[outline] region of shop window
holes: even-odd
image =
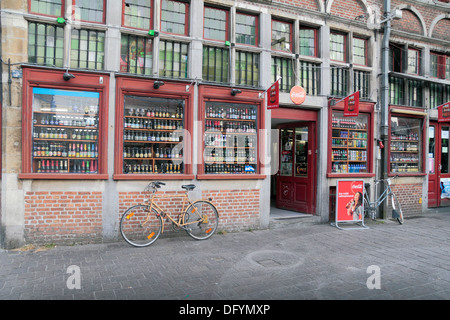
[[[332,96],[346,96],[348,92],[349,72],[349,70],[344,68],[336,67],[332,67],[331,70],[331,92],[330,92]]]
[[[300,71],[299,76],[300,80],[300,84],[305,90],[308,95],[319,95],[320,81],[319,83],[320,75],[320,64],[313,63],[304,61],[300,61]]]
[[[99,23],[105,23],[105,7],[106,0],[73,0],[74,10],[75,19],[78,20]]]
[[[303,27],[300,27],[299,35],[300,45],[300,55],[317,57],[318,55],[318,29],[314,28],[306,27],[301,26]]]
[[[271,44],[272,50],[275,50],[287,52],[293,52],[292,45],[292,23],[281,21],[276,20],[272,20],[272,29]]]
[[[353,38],[353,62],[354,64],[366,66],[367,64],[367,56],[368,58],[367,49],[367,40],[365,39],[357,38]]]
[[[294,80],[293,65],[292,59],[272,56],[272,84],[279,79],[279,87],[280,91],[285,92],[289,92],[294,84]]]
[[[125,0],[123,10],[123,25],[127,27],[135,28],[140,29],[149,30],[151,26],[152,8],[152,0],[140,1],[142,0]]]
[[[32,173],[58,173],[95,174],[99,173],[99,100],[100,94],[96,92],[63,90],[40,88],[33,88],[32,119],[33,123],[32,136],[32,160],[30,169]]]
[[[164,77],[177,78],[188,78],[188,44],[180,42],[165,40],[161,40],[159,46],[160,53],[159,56],[159,75]]]
[[[225,48],[214,47],[210,46],[203,46],[203,63],[202,74],[203,80],[216,82],[227,83],[229,80],[229,50]]]
[[[229,12],[228,10],[205,6],[204,11],[204,38],[212,40],[225,41],[229,40],[228,32],[228,28]]]
[[[64,47],[64,28],[58,26],[47,24],[32,22],[30,21],[28,31],[28,60],[30,63],[34,63],[42,65],[47,65],[59,67],[63,67]]]
[[[390,173],[423,173],[422,144],[422,125],[423,119],[393,116],[391,117],[390,150]]]
[[[184,35],[188,35],[188,18],[189,4],[185,2],[170,0],[162,0],[161,5],[161,31],[164,32],[173,34]]]
[[[355,70],[353,72],[353,92],[360,91],[360,97],[363,99],[369,99],[370,97],[370,72]]]
[[[330,35],[330,59],[333,60],[342,62],[346,62],[346,35],[338,33],[333,33],[333,31]]]
[[[104,69],[104,54],[105,36],[105,32],[101,31],[80,29],[72,29],[70,65],[73,68],[100,70]]]
[[[257,105],[249,104],[214,102],[205,102],[205,109],[204,146],[204,174],[255,174],[258,172],[257,161],[258,148],[257,134],[258,130],[257,123],[258,118]]]
[[[369,115],[360,113],[358,117],[344,117],[343,112],[334,111],[332,114],[331,157],[331,173],[345,174],[348,173],[369,173],[369,161],[370,157],[369,150]]]
[[[256,16],[237,12],[236,15],[236,43],[244,45],[258,46],[258,17]]]
[[[255,87],[259,86],[259,54],[250,52],[236,51],[235,74],[236,84],[239,85],[250,86]]]
[[[185,99],[152,97],[131,95],[124,95],[123,143],[123,164],[122,169],[124,174],[185,174],[184,136],[183,136],[185,125]]]
[[[63,12],[64,4],[64,0],[30,0],[29,5],[30,3],[29,12],[31,13],[40,14],[59,17],[60,16],[64,16]]]

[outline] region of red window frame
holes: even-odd
[[[156,179],[160,180],[189,179],[194,179],[192,161],[193,120],[193,87],[191,86],[189,91],[186,91],[186,83],[179,82],[165,81],[165,84],[157,89],[153,87],[155,80],[145,80],[141,78],[117,75],[116,79],[117,83],[116,88],[115,135],[115,141],[116,149],[114,163],[114,173],[113,178],[116,180],[147,180]],[[124,125],[123,121],[124,117],[124,95],[131,95],[151,97],[182,99],[186,100],[184,115],[184,129],[190,133],[190,139],[186,139],[183,152],[185,164],[184,173],[178,174],[132,174],[123,172],[123,137]]]
[[[272,40],[273,23],[274,21],[279,23],[283,23],[284,24],[289,25],[289,30],[290,28],[289,35],[289,50],[283,50],[273,49],[273,47],[271,44],[271,50],[277,51],[280,52],[290,52],[290,53],[294,52],[293,47],[293,23],[291,22],[273,18],[271,21],[271,38]]]
[[[163,32],[167,34],[182,35],[187,36],[189,32],[189,16],[190,3],[186,1],[174,0],[167,0],[170,1],[182,3],[186,5],[186,9],[184,27],[184,32],[183,34],[173,33],[163,31],[161,26],[162,22],[162,19],[160,19],[160,28],[161,32]],[[162,6],[161,4],[161,8],[160,13],[162,10]],[[163,0],[161,0],[162,3]]]
[[[432,52],[431,51],[430,56],[436,56],[437,58],[437,77],[435,77],[431,76],[434,78],[445,79],[450,79],[450,77],[448,78],[447,77],[447,72],[448,64],[450,64],[450,57],[449,55]],[[430,58],[430,62],[431,64],[431,60]],[[430,68],[431,70],[431,65]]]
[[[389,145],[384,147],[388,149],[388,169],[387,167],[388,176],[423,176],[427,175],[427,169],[426,156],[428,153],[426,147],[426,130],[428,129],[426,125],[424,125],[424,121],[426,121],[426,116],[416,115],[411,114],[407,113],[410,111],[414,112],[417,109],[405,107],[391,106],[389,114],[389,128],[388,137]],[[422,124],[421,137],[422,141],[418,143],[421,144],[422,152],[419,152],[421,158],[420,159],[422,166],[422,171],[418,172],[408,173],[395,172],[391,172],[391,152],[390,147],[392,138],[391,137],[391,117],[407,118],[422,119]],[[404,110],[403,112],[399,112],[399,110]],[[395,108],[397,110],[391,110]],[[421,109],[420,112],[424,112]]]
[[[240,93],[235,96],[231,96],[231,88],[204,85],[199,86],[198,129],[199,134],[197,142],[198,146],[197,161],[197,180],[228,180],[232,179],[247,180],[263,179],[267,176],[261,172],[264,164],[260,156],[265,154],[264,124],[265,122],[264,99],[259,98],[259,91],[242,89]],[[205,138],[205,108],[207,102],[235,103],[252,104],[257,105],[257,124],[258,128],[257,137],[257,169],[256,174],[206,174],[204,161],[205,147],[204,136]]]
[[[255,45],[245,44],[241,43],[236,41],[237,44],[254,47],[257,47],[259,44],[259,16],[254,14],[247,13],[238,11],[237,13],[236,11],[236,15],[241,15],[253,17],[255,18],[255,24],[256,22],[255,31]]]
[[[211,6],[206,5],[204,6],[203,17],[203,26],[204,24],[205,16],[205,12],[207,8],[211,9],[224,11],[226,14],[225,36],[225,40],[222,42],[229,41],[230,37],[229,32],[230,17],[230,13],[229,9],[222,8]],[[223,41],[215,39],[205,37],[205,27],[203,27],[203,38],[209,40],[218,41]]]
[[[314,53],[313,57],[319,57],[319,32],[318,27],[313,27],[301,25],[300,28],[300,30],[313,30],[314,32]],[[299,48],[299,52],[301,52],[300,47]]]
[[[330,31],[330,36],[333,34],[342,36],[344,41],[343,46],[343,60],[339,60],[331,59],[331,47],[330,50],[330,60],[340,62],[347,62],[348,60],[348,34],[341,32],[334,31]],[[330,45],[331,43],[331,37],[330,39]]]
[[[103,0],[103,13],[102,22],[93,21],[89,20],[81,20],[81,19],[78,21],[85,22],[86,22],[98,24],[105,24],[106,20],[106,0]],[[75,16],[76,0],[72,0],[72,17],[76,17]]]
[[[75,77],[68,82],[63,79],[64,70],[58,70],[42,68],[34,68],[23,66],[23,87],[22,104],[23,108],[22,117],[22,173],[18,174],[20,179],[77,179],[81,180],[94,179],[108,179],[107,168],[107,153],[108,137],[107,133],[108,125],[107,118],[108,120],[109,74],[75,72],[71,72]],[[42,87],[55,89],[96,91],[100,93],[99,112],[98,156],[98,174],[58,173],[35,173],[31,172],[32,147],[32,131],[33,119],[32,112],[33,88]]]
[[[29,12],[30,13],[38,15],[53,17],[63,17],[65,16],[64,11],[65,13],[65,1],[67,0],[61,0],[61,10],[60,14],[56,16],[52,15],[50,15],[34,12],[31,9],[31,0],[27,0],[28,4]]]
[[[374,133],[374,103],[364,102],[360,102],[359,109],[360,114],[364,114],[368,115],[367,145],[367,172],[361,173],[332,173],[332,157],[331,159],[332,151],[332,119],[334,111],[343,112],[344,110],[344,102],[340,102],[333,106],[328,108],[328,148],[327,171],[327,177],[332,178],[338,177],[341,178],[345,178],[356,177],[360,178],[365,177],[374,177],[375,175],[373,172],[374,166],[373,153],[374,145],[373,141]]]

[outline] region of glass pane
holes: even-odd
[[[428,160],[428,173],[430,174],[434,174],[435,172],[435,141],[436,143],[435,136],[435,126],[430,126],[429,129],[429,141]]]
[[[123,164],[123,173],[128,174],[181,174],[185,172],[184,146],[184,125],[185,101],[180,99],[171,99],[140,96],[130,96],[126,95],[124,99]]]
[[[33,124],[32,165],[31,172],[40,173],[80,173],[87,174],[98,173],[98,158],[99,116],[99,93],[95,92],[75,91],[40,88],[33,88]]]
[[[441,132],[441,173],[448,174],[450,169],[449,146],[450,148],[449,141],[449,127],[442,127]]]
[[[421,146],[422,137],[421,133],[422,123],[422,119],[395,117],[391,117],[391,128],[390,151],[390,168],[392,173],[409,173],[422,172],[422,159],[421,155],[422,153]]]
[[[293,139],[294,139],[293,135],[294,129],[281,129],[281,138],[280,171],[280,176],[292,176],[293,149]]]
[[[368,172],[368,161],[369,157],[368,146],[368,115],[361,114],[357,117],[344,117],[343,112],[334,112],[332,119],[332,139],[331,143],[332,147],[332,153],[331,157],[332,163],[332,173],[363,173]]]
[[[308,172],[308,127],[300,127],[295,129],[295,167],[294,176],[307,176]]]
[[[214,102],[207,102],[205,109],[205,132],[204,137],[205,145],[204,152],[205,174],[255,174],[257,171],[257,105]]]

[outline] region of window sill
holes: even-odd
[[[257,174],[198,174],[197,177],[198,180],[248,180],[265,179],[267,175]]]
[[[113,177],[114,180],[191,180],[195,178],[196,177],[192,174],[114,174]]]
[[[48,173],[22,173],[18,175],[19,179],[53,180],[106,180],[109,178],[108,174],[87,174],[59,173],[50,174]]]
[[[371,173],[327,173],[327,178],[365,178],[363,177],[370,178],[375,177],[375,174]]]

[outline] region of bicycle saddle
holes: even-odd
[[[190,184],[188,185],[183,185],[181,186],[182,188],[188,190],[186,191],[190,191],[194,189],[195,189],[196,186],[194,184]]]

